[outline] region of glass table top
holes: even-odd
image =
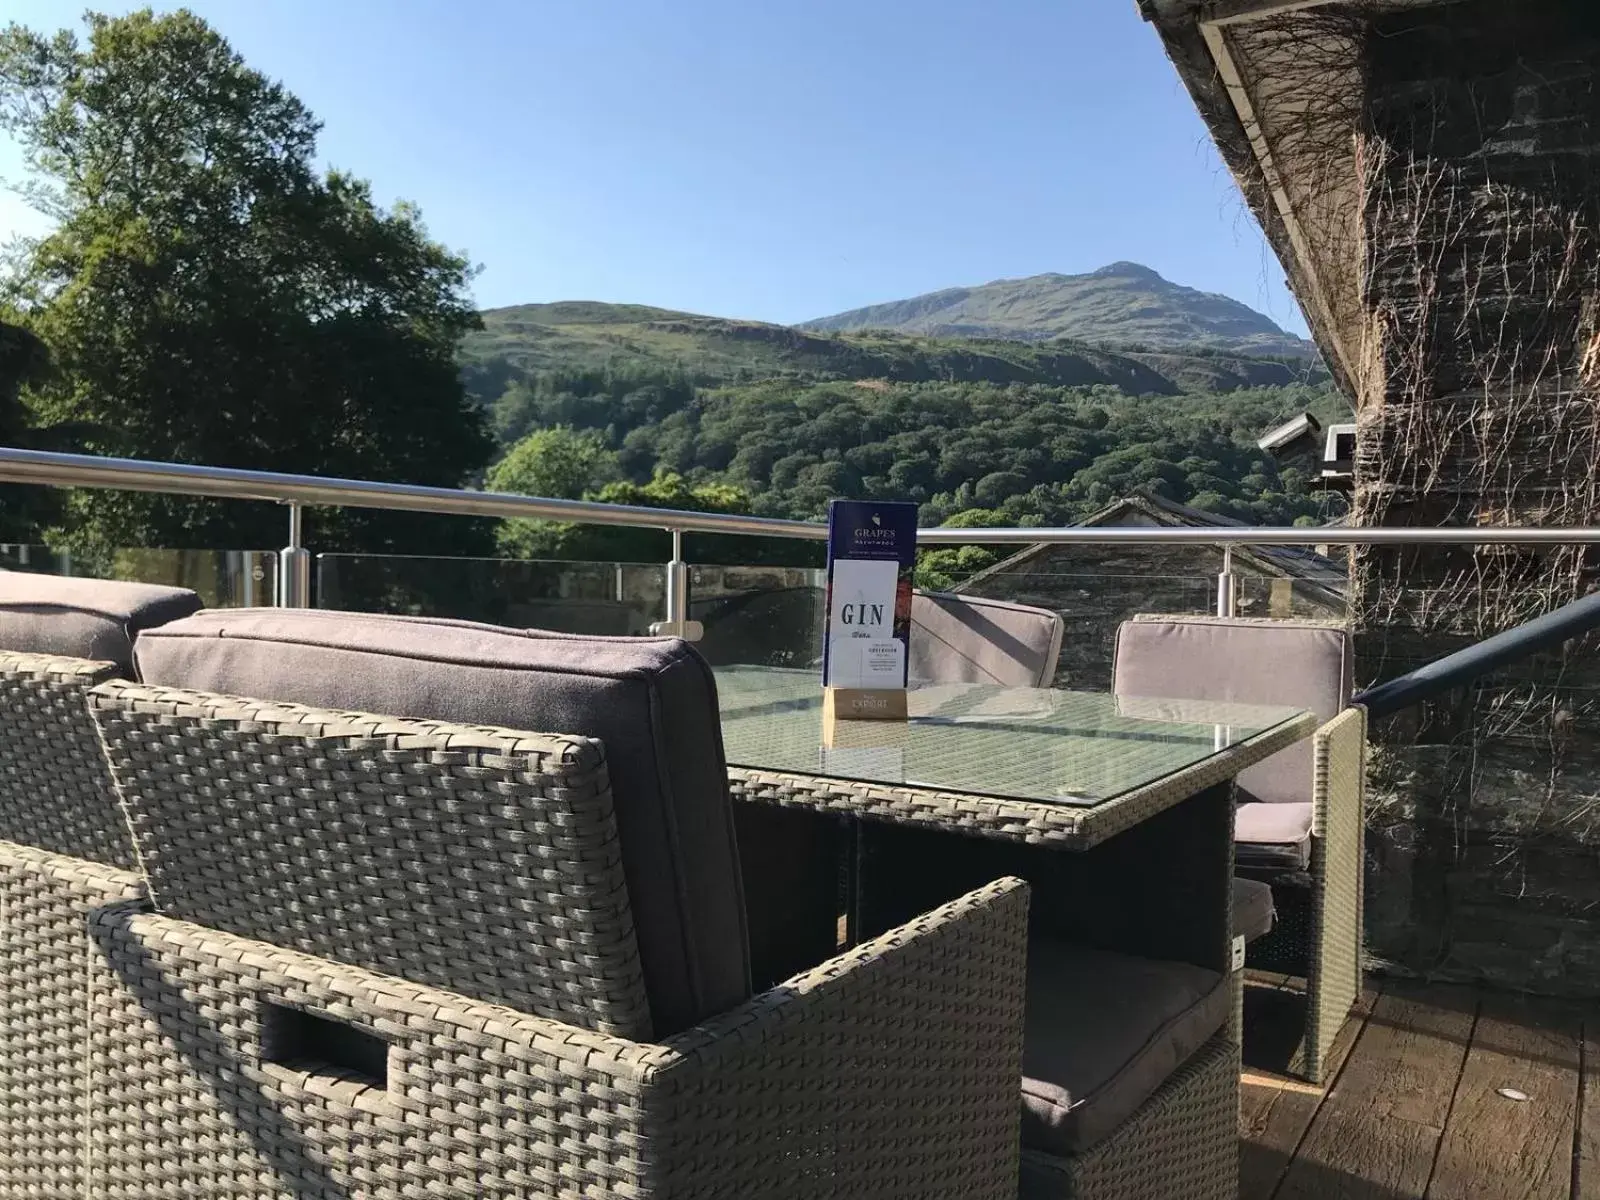
[[[822,692],[816,671],[734,666],[716,668],[725,751],[731,766],[1090,807],[1153,783],[1302,716],[1303,709],[1210,702],[1127,698],[1104,694],[966,684],[914,685],[908,695],[910,721],[842,721],[835,724],[832,745],[823,744]]]

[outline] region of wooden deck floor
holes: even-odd
[[[1341,1033],[1325,1091],[1270,1074],[1283,1061],[1285,1037],[1301,1013],[1287,981],[1258,976],[1247,993],[1245,1070],[1241,1118],[1241,1200],[1600,1200],[1600,1007],[1524,999],[1494,991],[1376,980]],[[1511,1088],[1525,1100],[1500,1092]]]

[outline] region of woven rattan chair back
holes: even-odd
[[[638,1039],[650,1037],[651,1025],[622,867],[603,747],[594,739],[338,712],[111,681],[90,695],[156,908],[169,916],[607,1034]]]
[[[0,840],[127,870],[136,868],[133,845],[117,799],[100,740],[85,700],[89,689],[119,673],[114,664],[72,658],[0,651]]]

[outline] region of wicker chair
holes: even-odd
[[[106,909],[92,930],[102,951],[92,976],[90,1181],[98,1194],[255,1198],[456,1195],[511,1197],[880,1197],[1008,1200],[1016,1194],[1015,1103],[1015,990],[1021,972],[1025,890],[1004,880],[660,1044],[623,1040],[135,910]]]
[[[649,991],[630,899],[624,827],[611,780],[619,764],[596,739],[350,714],[112,681],[92,697],[160,915],[109,908],[93,924],[89,1186],[94,1194],[290,1197],[488,1196],[1005,1198],[1015,1195],[1027,887],[1004,879],[666,1037]]]
[[[83,1021],[88,950],[83,928],[88,914],[102,905],[144,896],[142,879],[133,869],[134,855],[85,698],[88,688],[116,674],[114,663],[0,652],[0,915],[0,1168],[0,1195],[81,1195],[86,1064]]]
[[[920,592],[913,593],[908,672],[913,679],[944,683],[989,683],[1009,687],[1049,687],[1054,678],[1065,626],[1058,612],[963,594]]]
[[[1122,625],[1118,632],[1114,687],[1119,695],[1294,705],[1315,711],[1324,723],[1308,745],[1292,747],[1240,775],[1236,849],[1239,873],[1272,884],[1278,927],[1249,946],[1248,963],[1305,975],[1308,999],[1305,1037],[1292,1068],[1314,1083],[1322,1081],[1332,1043],[1360,992],[1365,778],[1365,712],[1351,704],[1351,655],[1348,632],[1342,625],[1309,621],[1141,615]]]
[[[1264,881],[1236,876],[1233,880],[1232,915],[1233,949],[1232,978],[1233,1003],[1229,1030],[1235,1041],[1242,1042],[1244,1015],[1244,965],[1250,944],[1271,934],[1276,920],[1276,910],[1271,886]]]
[[[743,906],[714,692],[704,661],[678,641],[554,637],[456,622],[332,614],[235,611],[177,622],[138,643],[144,685],[102,684],[93,701],[160,916],[107,914],[94,986],[93,1186],[168,1186],[194,1195],[574,1195],[1011,1197],[1016,1187],[1026,892],[1018,882],[989,886],[753,995],[750,918]],[[395,718],[220,696],[256,685],[279,699],[390,700],[412,715]],[[491,712],[556,723],[570,734],[513,733],[482,721]],[[174,1119],[153,1132],[138,1096],[166,1097]],[[205,680],[208,694],[164,685]]]
[[[1066,1158],[1026,1148],[1022,1154],[1020,1193],[1021,1200],[1175,1200],[1238,1196],[1238,1135],[1239,1053],[1237,1043],[1220,1034],[1184,1063],[1134,1115],[1088,1151]]]
[[[89,944],[84,934],[87,914],[106,904],[138,900],[145,891],[85,696],[89,688],[128,670],[136,632],[200,607],[198,596],[188,590],[0,571],[0,915],[0,1154],[0,1196],[76,1196],[82,1194],[86,1052],[84,1022]]]

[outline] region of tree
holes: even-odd
[[[67,30],[50,38],[15,24],[0,32],[0,127],[17,138],[32,173],[29,198],[58,223],[52,232],[25,245],[0,284],[21,320],[50,350],[55,369],[23,393],[36,426],[75,428],[75,448],[94,453],[447,486],[457,486],[487,463],[492,448],[479,407],[467,401],[455,361],[456,342],[479,323],[466,293],[469,263],[429,239],[413,206],[380,208],[364,181],[314,167],[318,123],[293,94],[250,68],[209,25],[185,10],[157,16],[147,10],[122,17],[89,14],[87,45]],[[141,495],[87,493],[70,495],[60,539],[70,545],[271,546],[283,542],[283,516],[272,507]],[[318,547],[468,552],[488,537],[489,524],[372,511],[311,512],[311,535]]]
[[[915,578],[918,586],[932,591],[944,591],[1000,560],[992,549],[977,545],[956,546],[919,550],[915,567]],[[992,528],[1005,526],[1008,522],[1003,514],[980,508],[959,510],[941,523],[948,528]]]
[[[626,481],[611,483],[592,497],[606,503],[692,512],[746,514],[752,511],[752,499],[743,489],[723,482],[692,483],[674,471],[658,470],[649,483],[642,485]],[[787,539],[718,534],[689,534],[684,540],[685,561],[706,564],[744,564],[777,563],[800,566],[820,565],[820,547]],[[584,526],[576,528],[568,548],[574,558],[605,561],[664,562],[671,555],[671,537],[658,529]]]
[[[620,477],[615,456],[606,446],[603,438],[595,431],[577,431],[562,425],[529,434],[513,446],[506,456],[489,471],[486,481],[488,490],[557,499],[578,499]],[[572,525],[540,519],[514,519],[503,522],[497,536],[502,553],[517,558],[576,557],[563,549],[573,536]]]
[[[489,490],[560,499],[576,499],[619,478],[616,456],[607,448],[604,438],[595,431],[556,426],[533,432],[516,443],[502,460],[487,472],[486,485]]]
[[[42,342],[26,328],[0,320],[0,445],[20,445],[28,422],[20,395],[23,384],[42,377],[48,364],[48,354]]]
[[[32,444],[26,409],[21,400],[21,390],[25,383],[43,378],[48,366],[48,354],[42,342],[26,328],[0,321],[0,446],[24,448]],[[39,494],[39,489],[11,486],[0,493],[0,542],[16,543],[33,541],[38,537],[46,506],[54,496]]]

